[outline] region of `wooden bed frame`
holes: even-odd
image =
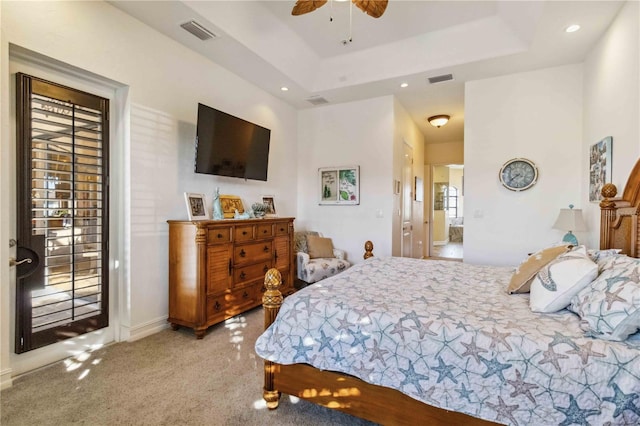
[[[403,425],[427,424],[432,425],[491,425],[495,423],[477,418],[468,415],[431,406],[411,398],[396,390],[367,383],[352,376],[335,372],[319,370],[306,364],[282,365],[265,360],[264,367],[264,383],[263,396],[269,409],[277,408],[281,393],[292,395],[326,407],[342,411],[358,417],[382,424]],[[616,248],[631,257],[638,257],[640,253],[639,246],[640,241],[638,221],[638,211],[640,207],[640,159],[632,171],[621,198],[614,198],[618,192],[613,184],[606,184],[602,188],[600,242],[600,249]],[[263,298],[265,317],[265,329],[274,321],[284,298],[278,289],[280,282],[280,273],[275,269],[270,269],[265,277],[266,291]],[[369,240],[365,245],[365,259],[372,256],[373,244]]]

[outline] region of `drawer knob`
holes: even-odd
[[[263,269],[264,274],[265,273],[267,272],[269,268],[268,265],[265,265]]]
[[[265,230],[263,230],[263,234],[266,234],[268,232],[265,228]]]
[[[280,230],[280,232],[283,232],[284,230],[285,229],[281,227]]]
[[[223,237],[222,234],[218,233],[217,236],[218,239],[221,239]]]
[[[243,279],[247,276],[246,275],[244,271],[242,271],[239,276],[241,278],[239,279]]]
[[[220,303],[217,300],[214,305],[214,310],[216,311],[220,311],[221,307]]]
[[[245,257],[246,255],[246,251],[245,253],[244,249],[241,249],[240,254],[239,252],[240,257]]]
[[[264,253],[269,252],[269,248],[268,246],[264,246],[263,251],[266,252]]]
[[[243,296],[241,296],[245,299],[246,299],[250,296],[249,295],[245,290],[243,293]]]
[[[242,234],[243,235],[247,235],[247,231],[243,231]]]

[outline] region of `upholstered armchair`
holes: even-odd
[[[352,266],[346,259],[346,255],[344,251],[333,247],[332,242],[330,238],[323,238],[318,232],[312,231],[302,231],[294,233],[294,249],[296,253],[297,261],[297,278],[308,284],[314,283],[321,280],[337,274]]]

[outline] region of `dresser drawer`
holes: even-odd
[[[242,286],[244,283],[256,280],[261,280],[263,283],[264,276],[267,271],[271,268],[271,260],[267,260],[259,263],[237,268],[235,268],[234,273],[233,287]]]
[[[208,229],[207,234],[207,244],[229,243],[231,240],[231,227],[223,227],[219,228]]]
[[[275,234],[276,236],[287,235],[288,233],[288,223],[286,222],[280,222],[282,223],[277,223],[274,225],[275,229]]]
[[[246,225],[242,226],[236,226],[234,233],[234,241],[239,242],[250,241],[254,239],[253,228],[255,228],[251,225]]]
[[[215,321],[216,322],[221,321],[225,318],[226,306],[226,294],[222,294],[218,296],[208,296],[206,305],[207,315],[207,322]]]
[[[233,291],[227,295],[227,315],[232,316],[258,305],[261,300],[261,293],[258,285],[251,286]]]
[[[272,240],[259,243],[242,245],[234,247],[234,253],[233,257],[234,261],[234,265],[239,265],[267,260],[272,258]]]
[[[273,235],[273,228],[272,224],[261,224],[256,226],[256,239],[267,238],[272,237]]]

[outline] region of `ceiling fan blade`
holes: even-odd
[[[357,7],[370,16],[374,18],[378,18],[383,15],[385,11],[387,6],[388,0],[351,0]]]
[[[294,6],[292,11],[292,15],[296,15],[294,16],[305,14],[313,11],[319,8],[328,2],[327,0],[297,0]]]

